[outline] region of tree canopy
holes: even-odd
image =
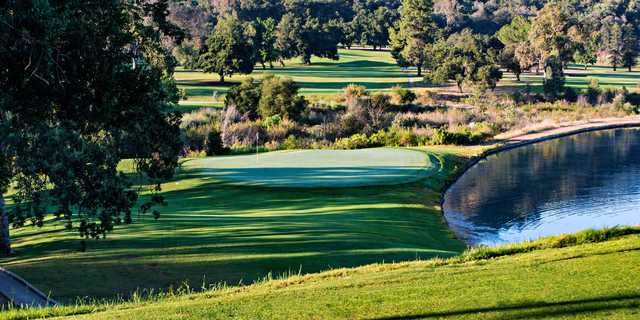
[[[176,87],[172,75],[175,63],[169,52],[160,43],[165,36],[181,40],[182,32],[166,19],[167,1],[134,2],[73,0],[62,2],[36,1],[10,1],[0,6],[0,95],[0,193],[13,189],[13,204],[8,212],[0,202],[1,223],[0,254],[10,254],[9,224],[19,226],[29,223],[40,226],[48,221],[47,216],[53,214],[66,221],[67,227],[78,231],[83,239],[103,237],[119,223],[132,223],[132,209],[137,201],[138,189],[133,186],[130,177],[117,170],[123,158],[133,158],[133,167],[158,189],[160,181],[171,176],[176,165],[181,145],[179,138],[179,115],[168,111],[171,104],[177,101]],[[152,205],[145,203],[140,209],[147,212]],[[154,202],[162,203],[162,197],[151,197]]]

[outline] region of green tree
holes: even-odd
[[[433,10],[433,4],[431,0],[403,0],[400,10],[400,19],[397,27],[390,30],[390,38],[391,54],[400,66],[405,67],[412,66],[416,67],[418,76],[422,76],[422,70],[427,58],[426,53],[428,46],[434,42],[437,37],[437,29],[431,17]]]
[[[516,16],[510,23],[504,26],[496,32],[496,36],[505,46],[512,45],[517,45],[526,42],[528,39],[529,32],[531,28],[531,21],[524,17],[520,16]]]
[[[549,3],[542,9],[538,13],[534,19],[528,35],[529,40],[529,44],[539,58],[541,64],[546,65],[546,60],[552,58],[563,67],[572,59],[575,48],[575,44],[574,40],[577,32],[575,19],[569,14],[567,9],[559,4],[553,3]]]
[[[545,98],[549,100],[554,101],[560,98],[564,92],[565,78],[563,73],[562,62],[555,57],[551,57],[545,60],[545,67],[543,87]]]
[[[389,31],[393,26],[397,19],[395,11],[392,10],[385,6],[380,6],[372,13],[372,17],[369,20],[367,44],[372,45],[374,49],[382,48],[389,43]]]
[[[226,76],[231,76],[236,73],[247,74],[252,72],[256,63],[256,45],[252,42],[255,38],[255,30],[250,23],[243,22],[231,15],[220,18],[213,31],[210,35],[206,42],[206,50],[200,57],[200,64],[204,72],[218,74],[220,78],[220,82],[224,82]]]
[[[338,5],[342,2],[308,1],[293,0],[285,2],[286,12],[278,25],[277,37],[278,47],[286,58],[297,57],[301,57],[305,64],[310,64],[312,56],[327,58],[336,60],[339,58],[337,48],[338,44],[343,38],[341,20],[342,19],[336,10],[343,9]]]
[[[622,61],[622,66],[627,68],[630,73],[632,71],[632,67],[636,65],[638,57],[640,54],[640,48],[638,42],[638,37],[636,32],[636,28],[631,24],[628,23],[623,26],[622,31]]]
[[[622,28],[619,23],[613,21],[603,25],[603,36],[604,50],[607,54],[607,58],[612,66],[614,71],[616,71],[618,66],[622,65],[623,53],[623,35]]]
[[[523,70],[528,70],[533,65],[530,61],[531,57],[526,55],[527,52],[520,50],[520,56],[517,48],[523,48],[528,45],[528,35],[531,28],[531,21],[528,19],[521,16],[516,16],[510,23],[504,26],[496,32],[496,36],[498,39],[504,46],[498,56],[499,62],[502,67],[510,71],[516,75],[517,81],[520,81],[520,75]]]
[[[538,65],[542,64],[544,68],[543,88],[548,99],[555,100],[563,93],[564,77],[563,70],[565,66],[573,57],[576,47],[575,39],[579,38],[580,33],[577,27],[573,16],[569,14],[567,8],[557,3],[548,3],[544,8],[539,11],[533,22],[529,35],[529,40],[533,53],[540,59]],[[553,75],[548,73],[553,71]]]
[[[468,28],[459,33],[450,36],[446,41],[439,41],[429,53],[434,57],[430,76],[433,81],[438,82],[444,82],[448,80],[454,80],[460,92],[463,92],[463,85],[467,84],[475,86],[478,90],[483,91],[487,89],[494,89],[499,81],[502,77],[502,73],[493,58],[494,55],[490,47],[482,37],[473,34]]]
[[[292,79],[285,78],[281,78],[273,76],[268,76],[262,80],[260,89],[261,95],[258,105],[258,112],[263,119],[276,115],[293,120],[297,120],[306,107],[306,102],[303,96],[298,95],[299,88]]]
[[[270,68],[273,69],[273,62],[280,60],[280,54],[276,46],[276,37],[277,22],[272,18],[270,17],[265,19],[258,18],[255,23],[256,35],[254,42],[257,46],[257,61],[261,64],[263,69],[266,69],[265,63],[268,63]]]
[[[5,193],[10,182],[14,190],[12,210],[5,210],[4,201],[0,201],[0,255],[11,254],[9,224],[20,226],[30,223],[40,227],[50,220],[46,217],[53,213],[64,221],[69,229],[77,230],[83,239],[105,237],[118,223],[132,223],[132,209],[137,201],[137,189],[132,187],[130,178],[116,169],[123,158],[133,158],[134,168],[158,187],[160,181],[171,176],[176,165],[181,145],[179,138],[179,115],[167,111],[177,100],[176,87],[172,77],[174,62],[168,51],[161,46],[162,38],[183,36],[180,30],[166,20],[167,1],[148,2],[71,0],[67,1],[13,1],[0,3],[0,140],[0,193]],[[155,195],[152,202],[163,203],[162,197]],[[150,210],[151,205],[145,202],[142,207],[143,212]]]

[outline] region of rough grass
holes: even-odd
[[[430,87],[423,83],[421,77],[416,77],[414,69],[404,70],[397,65],[389,52],[381,51],[339,49],[340,59],[336,61],[327,59],[314,58],[311,65],[304,65],[298,59],[288,60],[284,69],[278,65],[273,69],[262,70],[259,66],[250,76],[257,79],[261,78],[268,74],[290,77],[301,86],[301,93],[312,100],[332,101],[337,93],[341,93],[343,88],[351,84],[363,85],[372,90],[386,92],[396,85],[414,88],[428,88],[432,91],[440,91],[440,87]],[[186,89],[188,99],[180,103],[180,108],[186,111],[201,107],[223,107],[224,96],[229,87],[249,76],[238,75],[229,78],[227,84],[220,84],[217,75],[204,73],[197,71],[179,69],[175,75],[180,87]],[[631,72],[621,69],[615,72],[608,66],[589,67],[585,72],[581,66],[573,65],[566,70],[567,86],[583,89],[588,87],[592,78],[598,79],[602,88],[635,88],[640,81],[640,71],[636,68]],[[504,78],[498,85],[502,88],[524,88],[528,82],[533,92],[542,92],[542,74],[523,73],[521,82],[516,82],[514,75],[506,72]],[[448,91],[458,91],[447,86]]]
[[[453,239],[439,211],[440,189],[472,149],[462,148],[427,148],[433,164],[438,166],[429,179],[405,185],[358,188],[270,188],[230,186],[187,165],[176,180],[166,184],[163,192],[170,205],[162,210],[161,220],[155,221],[151,216],[138,216],[134,225],[120,226],[107,239],[89,242],[89,250],[85,253],[78,252],[79,245],[77,233],[65,231],[61,223],[52,223],[41,229],[30,227],[12,230],[17,256],[0,260],[3,267],[15,272],[55,298],[64,301],[73,301],[77,296],[103,297],[126,296],[137,289],[177,287],[184,282],[193,287],[224,282],[231,284],[250,283],[267,275],[294,272],[310,273],[340,267],[349,267],[381,262],[404,261],[458,255],[465,247],[460,241]]]
[[[640,227],[585,231],[585,232],[542,239],[532,242],[482,249],[483,254],[478,254],[478,249],[471,249],[460,257],[390,264],[377,264],[351,269],[339,269],[312,275],[294,276],[276,280],[269,280],[245,287],[221,288],[196,294],[155,296],[148,300],[139,300],[120,304],[84,305],[35,310],[17,310],[0,314],[0,319],[26,319],[53,316],[76,315],[81,319],[124,319],[134,317],[138,319],[316,319],[320,318],[343,319],[404,319],[427,318],[500,319],[584,319],[588,318],[609,319],[637,319],[640,313],[640,279],[637,275],[640,269]]]

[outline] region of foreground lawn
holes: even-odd
[[[487,260],[471,258],[467,263],[462,259],[450,262],[437,260],[367,266],[354,269],[343,269],[307,276],[296,276],[240,288],[221,289],[205,293],[161,299],[157,301],[137,302],[120,305],[86,306],[53,309],[7,314],[6,318],[17,319],[50,315],[77,314],[76,319],[350,319],[602,319],[638,319],[640,314],[640,237],[636,234],[598,243],[591,243],[570,247],[539,250],[527,253],[509,255]],[[502,250],[490,250],[500,254]]]
[[[136,289],[176,287],[185,282],[193,287],[224,282],[233,285],[252,282],[271,272],[276,275],[288,272],[310,273],[338,267],[358,266],[378,262],[404,261],[457,255],[465,248],[461,242],[453,239],[439,211],[440,191],[444,182],[459,168],[466,157],[477,152],[476,148],[441,147],[423,149],[425,159],[429,153],[429,178],[406,185],[350,188],[278,188],[237,186],[226,183],[218,177],[204,172],[205,168],[187,163],[176,180],[166,184],[163,192],[170,206],[161,209],[162,217],[156,221],[150,216],[138,216],[134,225],[120,226],[107,239],[89,242],[89,252],[78,252],[79,240],[75,232],[65,231],[61,223],[53,223],[42,229],[31,227],[12,230],[17,256],[0,260],[2,266],[20,275],[57,299],[68,302],[78,296],[112,297],[118,294],[126,296]]]

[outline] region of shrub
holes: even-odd
[[[182,120],[181,126],[182,138],[185,149],[192,151],[201,151],[205,150],[209,133],[213,131],[217,131],[220,121],[220,112],[217,110],[208,108],[184,114]]]
[[[335,144],[335,148],[340,149],[357,149],[366,148],[371,146],[369,138],[365,134],[359,133],[346,138],[342,138],[337,140]]]
[[[261,94],[261,84],[255,82],[253,78],[247,78],[238,85],[230,88],[225,97],[225,107],[229,107],[233,106],[239,113],[251,119],[255,119],[257,116],[257,109]]]
[[[261,82],[261,97],[258,106],[258,112],[262,118],[266,118],[276,115],[293,120],[299,119],[306,106],[307,103],[304,97],[298,95],[299,88],[292,79],[285,78],[285,79],[273,76],[268,76]]]
[[[295,135],[290,135],[282,142],[281,147],[283,149],[290,150],[299,149],[303,149],[307,147],[307,143],[306,142],[303,138],[294,136]]]
[[[460,127],[455,130],[449,130],[446,128],[439,128],[434,130],[433,134],[431,138],[431,143],[435,145],[443,145],[447,144],[456,145],[473,145],[477,144],[481,142],[485,139],[491,135],[483,131],[484,130],[474,131],[467,127]]]
[[[360,122],[355,114],[351,112],[347,112],[342,115],[339,119],[338,136],[343,137],[352,135],[361,131],[364,127],[362,123]]]
[[[277,121],[277,124],[270,123],[270,124],[266,126],[266,133],[270,141],[280,141],[291,135],[296,133],[297,129],[296,123],[287,119]],[[263,121],[263,127],[265,124]],[[278,117],[277,115],[273,117]]]
[[[217,155],[225,154],[227,150],[224,147],[222,139],[221,134],[218,130],[213,130],[209,132],[207,137],[206,148],[206,153],[208,156]]]
[[[344,93],[343,94],[343,98],[346,106],[349,108],[357,103],[358,100],[363,97],[368,95],[367,90],[366,92],[366,87],[353,84],[351,84],[343,89]]]
[[[413,91],[399,86],[395,86],[392,90],[395,95],[396,95],[398,100],[400,104],[410,104],[414,102],[417,98],[417,96]]]
[[[262,124],[262,125],[268,129],[269,128],[279,125],[282,121],[282,119],[280,115],[273,115],[273,116],[263,119]]]
[[[578,100],[578,96],[577,92],[574,88],[568,87],[566,87],[563,96],[565,101],[570,102],[575,102]]]
[[[265,142],[267,136],[264,131],[264,129],[259,123],[251,121],[241,121],[243,122],[233,123],[223,127],[222,135],[223,145],[229,148],[243,148],[255,146],[256,143],[261,144]]]

